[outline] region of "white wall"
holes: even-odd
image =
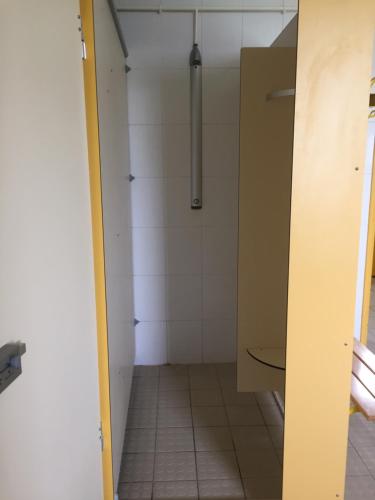
[[[122,13],[121,21],[129,51],[128,63],[132,68],[129,77],[129,108],[131,168],[136,179],[132,184],[133,233],[135,296],[135,315],[141,322],[136,328],[136,360],[137,364],[220,362],[235,360],[235,341],[236,288],[239,89],[240,46],[269,46],[293,14],[269,13],[212,13],[199,15],[199,42],[203,60],[203,149],[204,197],[202,211],[191,211],[189,202],[190,180],[189,70],[188,59],[193,40],[193,19],[191,14]],[[119,5],[126,6],[132,2],[121,1]],[[234,2],[219,2],[229,7]],[[172,4],[181,6],[181,2],[167,2]],[[202,2],[214,6],[218,2]]]
[[[100,420],[98,397],[97,348],[88,169],[80,35],[77,16],[79,9],[78,0],[31,0],[24,2],[5,0],[0,5],[0,59],[1,63],[0,96],[0,344],[20,340],[26,342],[27,352],[23,357],[23,374],[0,395],[0,499],[5,500],[83,500],[100,500],[102,496],[101,454],[98,430]]]
[[[96,62],[100,148],[104,229],[109,354],[113,466],[115,487],[117,486],[120,469],[131,383],[134,358],[134,316],[132,290],[132,254],[129,173],[130,166],[127,115],[127,86],[124,57],[107,2],[107,0],[94,0]]]

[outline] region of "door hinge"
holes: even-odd
[[[81,40],[82,59],[82,60],[86,60],[87,58],[87,53],[85,39],[83,30],[82,25],[82,19],[80,15],[78,15],[79,24],[78,31],[80,32]]]
[[[99,437],[101,448],[102,453],[104,449],[104,439],[102,427],[102,423],[100,423],[99,430]]]

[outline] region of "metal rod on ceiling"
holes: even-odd
[[[279,7],[265,7],[233,8],[229,7],[227,8],[223,7],[219,8],[212,7],[192,8],[179,8],[147,7],[130,7],[124,8],[118,7],[116,11],[121,12],[152,12],[160,14],[161,13],[195,13],[193,12],[202,13],[218,13],[222,12],[224,13],[263,12],[272,12],[287,13],[289,12],[294,13],[298,12],[296,8],[286,7],[281,6]]]
[[[128,56],[128,52],[125,40],[122,31],[118,15],[118,11],[115,6],[114,4],[114,0],[107,0],[112,16],[115,26],[115,27],[120,43],[124,56],[126,59]]]

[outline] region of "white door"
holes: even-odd
[[[101,452],[98,429],[100,420],[98,397],[97,346],[88,169],[80,35],[78,31],[78,0],[31,0],[24,2],[4,0],[0,7],[0,253],[0,347],[8,342],[20,340],[26,343],[27,353],[22,357],[23,373],[0,396],[0,499],[5,500],[102,500],[102,475]]]

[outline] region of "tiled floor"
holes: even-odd
[[[358,413],[350,417],[349,443],[347,469],[346,492],[345,500],[375,500],[375,423],[367,421],[362,415]],[[368,347],[375,353],[375,280],[373,280],[371,295],[371,299],[368,336]]]
[[[281,499],[281,467],[283,423],[280,413],[271,394],[267,393],[251,394],[238,394],[235,388],[235,365],[231,364],[215,365],[170,366],[154,367],[136,367],[126,435],[119,493],[120,499],[228,499]]]
[[[283,420],[271,393],[244,394],[237,393],[235,386],[235,365],[231,364],[182,366],[136,367],[132,391],[120,481],[119,496],[121,500],[202,499],[238,499],[277,500],[281,498],[283,432]],[[375,423],[367,422],[361,414],[350,416],[350,425],[345,500],[375,500]],[[369,348],[375,352],[375,287],[374,283],[369,325]]]

